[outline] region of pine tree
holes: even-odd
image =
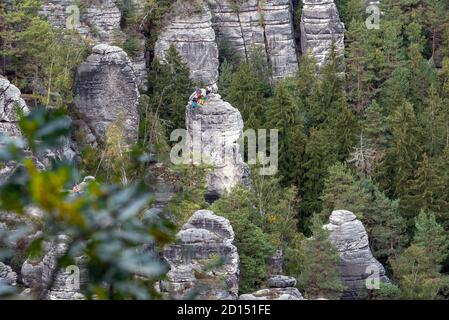
[[[410,226],[411,224],[412,226],[414,217],[416,217],[421,210],[431,211],[437,213],[439,217],[447,217],[446,213],[449,209],[449,205],[446,201],[446,190],[444,184],[444,182],[436,171],[433,163],[429,160],[428,156],[424,154],[417,170],[415,176],[412,180],[407,182],[407,188],[401,198],[400,207],[402,214],[409,219]]]
[[[329,167],[337,162],[337,147],[334,142],[335,137],[331,131],[326,129],[316,130],[317,129],[312,129],[306,145],[303,167],[304,171],[299,188],[302,200],[301,205],[302,217],[309,217],[314,213],[318,213],[322,211],[320,196],[324,186],[324,181]]]
[[[153,60],[149,74],[149,95],[152,99],[152,109],[155,114],[160,114],[161,118],[169,122],[169,128],[183,128],[185,125],[185,105],[187,104],[189,97],[193,91],[194,87],[189,75],[189,69],[186,63],[183,62],[181,56],[177,51],[174,45],[171,45],[165,54],[165,58],[162,63],[157,59]]]
[[[441,266],[441,264],[446,258],[448,256],[449,238],[447,233],[441,225],[437,223],[436,218],[434,213],[422,210],[415,220],[415,225],[416,229],[413,242],[416,246],[425,250],[426,254],[435,265]]]
[[[273,100],[270,108],[267,112],[268,118],[268,125],[271,129],[275,129],[279,130],[279,171],[284,180],[284,185],[298,184],[299,176],[297,171],[301,166],[302,155],[305,147],[304,136],[302,132],[302,124],[299,115],[298,109],[285,81],[281,81],[277,83]]]
[[[417,300],[428,300],[435,299],[442,284],[442,278],[438,271],[438,268],[426,253],[426,250],[413,244],[408,248],[397,258],[390,261],[393,269],[393,273],[399,284],[402,294],[402,299]]]
[[[367,207],[369,199],[367,194],[358,182],[355,177],[345,165],[338,163],[328,168],[328,174],[325,180],[323,193],[321,197],[323,204],[322,214],[321,217],[327,219],[333,210],[347,210],[352,212],[362,219],[364,213],[364,209]]]
[[[369,235],[370,245],[374,255],[378,259],[384,264],[391,258],[397,257],[403,251],[409,240],[406,232],[407,228],[406,220],[400,215],[399,208],[399,201],[389,199],[374,183],[371,178],[365,177],[359,182],[368,197],[367,206],[364,208],[362,221]]]
[[[420,115],[420,123],[424,130],[424,144],[423,142],[424,151],[428,153],[432,157],[436,156],[442,152],[446,145],[447,140],[449,113],[443,106],[443,101],[438,92],[436,85],[432,84],[430,88],[428,97],[425,100],[423,112]]]
[[[391,137],[390,146],[387,152],[385,163],[385,168],[389,173],[390,179],[389,182],[391,195],[396,195],[400,197],[403,195],[407,185],[407,181],[412,178],[419,158],[421,147],[419,142],[421,138],[421,132],[415,114],[413,106],[407,102],[398,106],[394,111],[390,119]]]
[[[339,255],[333,246],[329,239],[329,232],[325,230],[318,216],[312,217],[312,225],[313,237],[304,241],[304,259],[302,271],[298,280],[300,287],[304,289],[307,298],[314,299],[321,297],[332,299],[338,299],[344,291],[345,287],[342,282],[337,268],[340,261]]]

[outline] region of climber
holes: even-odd
[[[191,105],[192,109],[194,109],[198,106],[204,106],[206,102],[207,91],[204,89],[196,89],[195,93],[191,96]]]

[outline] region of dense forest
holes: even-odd
[[[449,299],[449,100],[449,3],[445,0],[380,0],[380,28],[367,28],[367,0],[335,0],[345,30],[343,52],[333,42],[324,65],[320,66],[311,52],[304,52],[297,46],[298,70],[292,75],[274,81],[271,64],[263,49],[255,46],[242,58],[227,39],[218,40],[219,75],[217,85],[220,96],[240,112],[245,129],[279,129],[278,173],[273,176],[254,175],[260,165],[251,165],[251,186],[238,185],[215,201],[207,201],[206,177],[212,169],[208,166],[174,165],[170,163],[170,134],[174,129],[186,127],[186,106],[194,89],[207,85],[193,80],[188,65],[173,44],[168,49],[162,62],[156,53],[156,43],[171,14],[172,0],[145,0],[143,9],[137,10],[126,0],[115,1],[122,15],[120,26],[125,37],[118,35],[112,41],[132,58],[143,50],[147,61],[146,86],[140,89],[138,138],[133,146],[124,151],[120,148],[127,122],[119,117],[107,128],[104,143],[90,144],[80,130],[70,130],[69,121],[80,117],[76,107],[77,68],[89,56],[93,44],[74,30],[57,28],[40,13],[42,2],[38,0],[4,1],[0,4],[0,73],[19,89],[31,112],[18,120],[22,135],[22,143],[2,139],[2,169],[10,160],[20,164],[14,174],[1,182],[0,207],[4,212],[16,212],[23,220],[29,205],[35,206],[48,213],[31,231],[13,227],[17,235],[0,227],[0,259],[17,271],[24,259],[43,255],[45,241],[61,234],[69,235],[72,244],[60,263],[72,264],[81,255],[86,256],[89,281],[85,296],[112,299],[134,298],[143,299],[162,297],[154,286],[166,273],[156,254],[147,252],[170,244],[195,211],[206,209],[229,220],[235,235],[234,243],[239,255],[239,294],[250,293],[265,287],[271,274],[271,261],[276,252],[283,252],[283,275],[298,279],[296,286],[306,299],[340,299],[347,289],[339,274],[339,255],[329,238],[329,232],[324,226],[335,209],[353,212],[366,229],[372,254],[383,265],[388,280],[375,290],[365,289],[357,293],[359,299]],[[55,164],[42,170],[28,155],[58,145],[63,134],[78,144],[76,162]],[[152,195],[157,169],[164,170],[164,178],[176,180],[177,190],[163,209],[162,217],[153,213]],[[301,41],[303,1],[292,1],[291,12],[295,41]],[[85,176],[96,177],[75,200],[67,192]],[[42,229],[44,234],[11,249],[5,243]],[[82,11],[91,1],[78,0]],[[244,0],[229,0],[239,9]],[[11,294],[6,286],[0,293]]]

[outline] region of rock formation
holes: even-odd
[[[198,107],[193,110],[189,104],[186,108],[186,125],[188,133],[188,148],[192,154],[194,163],[199,161],[204,164],[208,164],[213,166],[213,170],[208,174],[207,181],[207,192],[206,197],[210,200],[214,200],[240,183],[244,182],[248,173],[247,166],[244,162],[239,151],[239,144],[236,142],[242,133],[243,127],[243,121],[240,112],[228,103],[222,100],[220,95],[216,94],[209,94],[204,107]]]
[[[335,48],[339,54],[343,54],[344,48],[344,35],[345,25],[341,22],[337,8],[333,0],[303,0],[303,7],[301,21],[301,45],[302,53],[310,52],[317,61],[320,68],[324,65],[332,47],[332,44],[335,43]]]
[[[87,283],[87,274],[85,266],[86,261],[85,258],[81,257],[75,259],[75,265],[64,268],[57,269],[58,265],[58,260],[67,252],[67,245],[68,237],[61,235],[52,243],[50,249],[43,258],[42,263],[42,284],[44,288],[48,288],[44,297],[49,300],[77,300],[84,299],[84,295],[81,293],[82,289]],[[39,272],[36,269],[34,275]]]
[[[291,277],[283,276],[279,275],[269,278],[267,282],[269,288],[259,290],[253,293],[249,294],[244,294],[239,297],[239,300],[304,300],[301,294],[297,288],[295,288],[296,284],[296,279]]]
[[[118,33],[120,33],[120,24],[122,15],[114,0],[99,0],[89,1],[89,4],[82,6],[76,6],[76,2],[72,0],[44,0],[42,6],[41,15],[46,16],[49,21],[55,26],[61,28],[69,27],[74,28],[83,36],[89,38],[94,42],[98,42],[113,43]]]
[[[240,5],[236,5],[232,0],[208,0],[213,16],[214,27],[217,31],[219,40],[229,43],[236,52],[242,57],[247,58],[249,55],[252,47],[261,47],[267,55],[267,59],[271,64],[274,79],[281,79],[288,75],[295,74],[298,68],[298,63],[294,36],[292,16],[292,8],[290,0],[248,0],[240,1]]]
[[[44,0],[40,14],[46,17],[56,28],[67,28],[74,29],[91,44],[105,43],[110,45],[114,45],[119,41],[124,42],[127,37],[121,30],[122,13],[117,5],[115,0],[94,0],[83,4],[83,2],[78,3],[72,0]],[[140,43],[142,48],[134,57],[130,57],[138,82],[138,87],[145,91],[147,79],[146,72],[147,68],[144,50],[144,44]],[[137,12],[142,12],[143,8],[143,2],[139,0],[133,0],[128,4]],[[142,38],[140,42],[144,42]]]
[[[233,244],[234,232],[228,220],[222,217],[216,216],[213,212],[206,210],[196,211],[177,235],[177,242],[164,249],[164,256],[170,266],[170,270],[167,275],[168,279],[162,286],[173,298],[180,299],[192,298],[197,299],[228,300],[236,300],[238,295],[239,261],[237,249]]]
[[[16,110],[19,109],[26,114],[29,110],[25,102],[21,97],[21,93],[19,89],[8,81],[5,77],[0,76],[0,132],[9,136],[21,136],[21,132],[17,125],[18,120]]]
[[[172,43],[175,46],[189,67],[192,80],[197,83],[203,83],[207,85],[214,85],[218,80],[218,69],[219,65],[218,56],[218,47],[215,38],[215,33],[212,27],[212,16],[210,11],[204,2],[200,1],[192,3],[182,1],[178,1],[173,7],[169,17],[167,19],[166,26],[159,36],[155,49],[155,53],[160,61],[164,61],[166,52]]]
[[[21,93],[19,89],[8,81],[5,77],[0,76],[0,133],[6,136],[13,137],[19,137],[22,135],[17,123],[18,119],[17,114],[17,109],[19,109],[25,114],[29,112],[29,110],[25,102],[21,97]],[[15,164],[13,162],[9,162],[0,167],[0,182],[11,174],[15,168]]]
[[[16,286],[17,282],[17,274],[13,271],[11,267],[1,262],[0,263],[0,283],[1,285],[12,286]]]
[[[76,88],[76,105],[79,112],[86,125],[85,130],[94,136],[96,140],[104,142],[107,127],[119,117],[123,117],[123,122],[126,136],[130,142],[136,142],[139,120],[139,93],[137,87],[136,79],[131,62],[126,53],[120,48],[103,44],[99,44],[94,47],[91,54],[84,63],[79,66],[77,75]]]
[[[366,279],[373,274],[373,272],[377,273],[381,282],[389,282],[389,280],[385,275],[385,269],[374,257],[369,247],[369,242],[367,233],[363,225],[352,212],[343,210],[333,211],[329,219],[330,223],[323,227],[330,231],[330,239],[340,256],[341,260],[339,268],[343,282],[348,288],[347,292],[344,294],[343,299],[352,299],[357,298],[358,293],[366,287]]]

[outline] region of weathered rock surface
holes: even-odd
[[[11,286],[15,286],[17,283],[17,274],[13,271],[11,267],[1,262],[0,263],[0,283],[4,285]]]
[[[339,15],[338,10],[333,0],[302,0],[303,4],[303,8],[301,20],[301,47],[303,54],[310,51],[320,67],[324,65],[334,42],[336,50],[339,54],[343,54],[344,48],[344,38],[345,26],[341,21]]]
[[[76,2],[72,0],[44,0],[42,7],[41,14],[46,17],[53,25],[59,28],[74,27],[80,34],[95,42],[104,42],[112,44],[120,31],[120,24],[122,15],[114,0],[98,0],[90,1],[76,9]]]
[[[22,281],[25,286],[32,289],[41,287],[42,283],[42,277],[43,265],[42,261],[38,261],[34,262],[27,259],[22,266],[20,274],[21,274]]]
[[[76,88],[76,106],[81,116],[91,133],[95,136],[96,140],[104,142],[107,127],[119,117],[123,117],[126,136],[131,144],[136,141],[139,121],[139,94],[136,79],[131,62],[126,53],[120,48],[103,44],[99,44],[94,47],[91,54],[84,63],[79,66],[77,75]]]
[[[211,200],[215,199],[231,189],[239,183],[243,183],[246,178],[245,176],[248,172],[245,164],[239,151],[239,144],[236,142],[242,133],[243,127],[243,121],[240,112],[228,103],[222,100],[220,95],[216,94],[209,94],[204,106],[192,109],[189,104],[186,108],[186,125],[188,133],[188,148],[192,152],[194,159],[194,163],[200,161],[205,164],[213,165],[213,170],[208,174],[207,181],[207,192],[206,197]]]
[[[172,11],[167,19],[166,26],[159,36],[155,49],[155,53],[160,61],[164,61],[166,52],[172,43],[189,66],[191,78],[194,82],[198,83],[202,82],[207,85],[214,85],[218,80],[218,69],[219,65],[218,56],[218,47],[215,38],[215,33],[212,27],[212,16],[210,11],[206,4],[199,0],[193,3],[183,1],[179,1],[172,7]]]
[[[42,284],[44,288],[49,288],[46,292],[45,298],[49,300],[75,300],[84,299],[84,295],[81,293],[83,288],[87,282],[87,272],[85,266],[86,261],[84,257],[75,258],[75,265],[64,268],[57,269],[58,265],[58,260],[67,252],[67,245],[68,237],[61,235],[53,242],[49,251],[44,257],[42,261]]]
[[[341,260],[339,268],[343,282],[348,288],[347,292],[344,294],[343,299],[352,299],[356,298],[361,289],[366,288],[366,279],[372,275],[373,271],[378,271],[380,281],[385,282],[390,282],[385,274],[385,270],[381,263],[375,259],[369,247],[369,242],[367,233],[361,221],[359,221],[353,213],[345,210],[339,210],[332,212],[329,220],[331,222],[323,227],[330,231],[330,239],[340,256]]]
[[[16,110],[19,109],[26,114],[29,110],[25,102],[21,97],[21,93],[19,89],[8,81],[8,80],[0,75],[0,132],[9,136],[21,136],[21,132],[17,125],[18,120]]]
[[[253,293],[248,294],[244,294],[239,297],[239,300],[304,300],[301,294],[297,288],[295,288],[297,282],[295,278],[281,275],[277,275],[272,277],[267,280],[267,284],[270,288],[259,290]]]
[[[278,288],[262,289],[250,294],[246,294],[240,295],[239,300],[304,300],[301,294],[297,288],[287,287],[289,288]]]
[[[280,288],[295,287],[297,282],[295,278],[287,276],[281,275],[271,276],[267,281],[267,285],[271,288]]]
[[[251,48],[259,46],[263,48],[272,67],[274,80],[281,79],[296,72],[298,68],[298,63],[294,36],[292,16],[292,6],[290,0],[252,0],[240,1],[240,5],[236,5],[234,1],[228,0],[207,0],[212,11],[214,27],[217,30],[220,41],[224,41],[230,44],[235,51],[242,57],[246,58],[250,55]]]
[[[227,300],[235,300],[238,296],[239,258],[236,247],[232,244],[234,239],[234,232],[228,220],[215,214],[211,211],[205,210],[200,210],[194,213],[178,234],[176,243],[165,248],[164,257],[171,267],[167,275],[169,280],[161,286],[174,298],[179,299],[193,298],[198,299]]]

